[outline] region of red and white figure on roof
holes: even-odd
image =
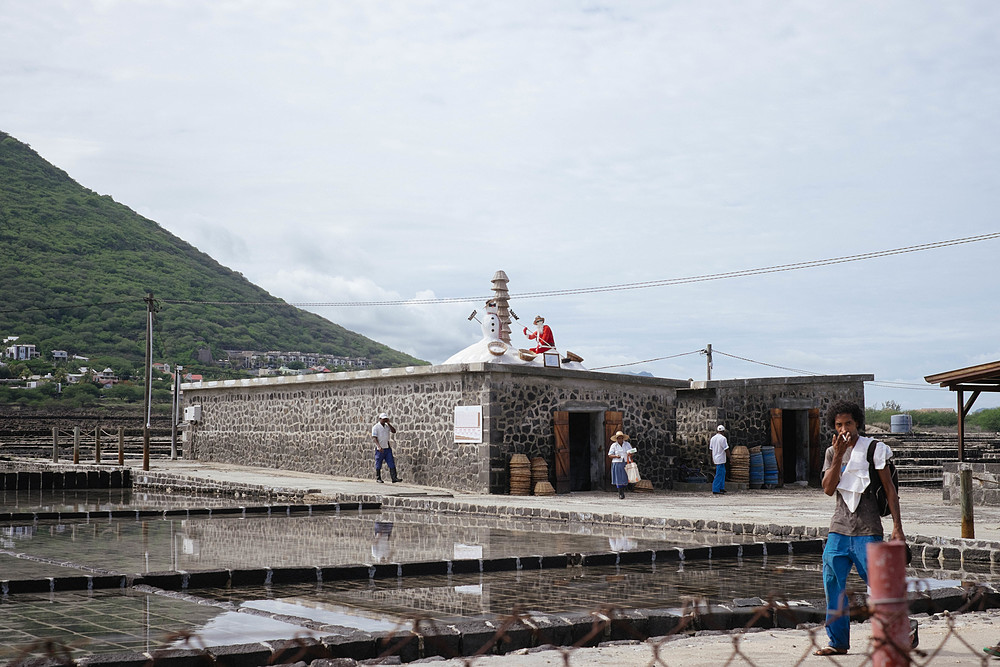
[[[536,330],[529,333],[527,326],[522,330],[529,340],[535,340],[537,345],[529,351],[539,354],[555,349],[554,338],[551,328],[545,324],[544,318],[540,315],[535,318],[534,323]]]

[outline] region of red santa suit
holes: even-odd
[[[524,332],[529,340],[537,340],[538,345],[529,351],[539,354],[549,351],[555,348],[553,335],[549,326],[543,324],[541,330],[529,333],[525,327]]]

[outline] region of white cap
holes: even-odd
[[[380,414],[378,418],[381,419],[387,419],[389,418],[388,414],[383,412],[383,413]]]
[[[725,427],[722,425],[718,425],[717,430],[718,432],[722,432],[725,431]]]

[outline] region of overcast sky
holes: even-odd
[[[1000,359],[999,239],[802,270],[653,288],[522,300],[516,294],[708,275],[886,250],[1000,231],[1000,4],[994,1],[664,2],[454,1],[0,0],[0,129],[27,143],[83,185],[122,202],[289,303],[480,296],[488,293],[493,272],[504,269],[522,326],[543,313],[561,350],[575,351],[592,368],[694,352],[711,343],[716,351],[713,379],[795,374],[742,359],[819,373],[873,373],[867,404],[896,400],[906,408],[955,406],[953,393],[928,390],[922,376]],[[441,305],[309,308],[333,321],[435,364],[481,336],[467,316],[479,302]],[[705,356],[689,355],[622,368],[666,377],[705,379]],[[975,406],[1000,406],[996,393]]]

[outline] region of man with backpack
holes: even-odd
[[[850,644],[849,609],[845,592],[848,575],[853,565],[864,582],[868,584],[867,544],[883,540],[882,513],[877,495],[883,495],[894,523],[890,539],[905,541],[901,520],[898,493],[892,474],[894,467],[889,461],[893,453],[886,444],[858,434],[864,422],[864,413],[856,403],[841,401],[832,405],[827,414],[827,425],[835,431],[831,446],[827,449],[823,468],[822,487],[827,495],[836,497],[836,505],[823,555],[823,576],[827,605],[826,623],[829,645],[816,651],[815,655],[825,656],[846,654]]]

